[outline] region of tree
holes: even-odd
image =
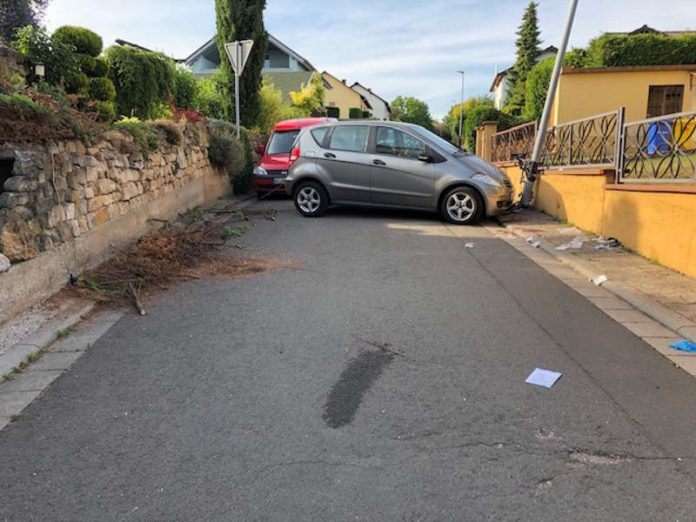
[[[14,40],[17,29],[30,25],[34,26],[38,26],[48,4],[49,0],[0,0],[0,37],[7,42]]]
[[[223,73],[224,103],[224,113],[228,119],[232,119],[234,112],[234,73],[230,64],[224,47],[226,43],[241,40],[253,40],[254,44],[242,76],[240,80],[240,117],[242,125],[250,127],[256,124],[259,112],[259,93],[262,81],[261,73],[265,59],[268,37],[264,27],[263,18],[263,12],[266,6],[266,0],[215,0],[217,31],[216,41],[221,60],[221,69]]]
[[[528,4],[524,13],[522,21],[517,32],[516,49],[516,61],[508,77],[510,84],[510,92],[506,108],[511,114],[520,115],[525,103],[525,89],[527,76],[536,63],[540,54],[540,31],[538,26],[537,3],[533,1]]]
[[[324,105],[325,91],[323,80],[320,74],[314,73],[311,77],[308,85],[303,85],[300,91],[294,91],[289,93],[291,99],[294,106],[307,116],[315,116],[322,115],[325,111]]]
[[[428,106],[425,102],[414,97],[406,97],[398,96],[391,104],[393,120],[417,124],[429,129],[433,129],[433,120]]]
[[[452,137],[453,143],[459,143],[459,129],[460,115],[463,110],[464,114],[464,120],[466,119],[466,115],[474,108],[480,106],[493,107],[494,105],[493,100],[487,96],[479,96],[475,97],[471,97],[462,104],[460,103],[452,106],[443,120],[443,124],[448,135]],[[466,133],[462,132],[463,136]]]
[[[309,115],[300,109],[287,103],[284,99],[282,92],[274,86],[271,82],[264,80],[260,92],[260,105],[259,116],[257,122],[258,131],[263,135],[268,136],[278,122],[283,120],[304,117]]]
[[[555,58],[550,57],[535,65],[529,73],[527,77],[525,89],[525,103],[523,113],[524,119],[528,121],[540,119],[544,107],[555,61]]]

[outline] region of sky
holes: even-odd
[[[496,71],[509,67],[514,62],[514,35],[528,0],[332,0],[269,0],[265,14],[265,29],[307,59],[315,66],[351,83],[358,81],[389,101],[399,95],[414,96],[428,102],[434,118],[440,118],[461,98],[461,77],[456,71],[465,70],[465,97],[487,94]],[[214,0],[51,0],[44,20],[50,31],[64,24],[87,26],[101,35],[108,46],[118,37],[181,59],[187,56],[215,34]],[[630,31],[646,23],[659,30],[696,30],[696,11],[691,0],[580,0],[570,46],[585,46],[591,38],[608,31]],[[558,45],[569,0],[538,0],[542,46]]]

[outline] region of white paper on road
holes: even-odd
[[[475,244],[473,243],[465,243],[465,248],[467,248],[471,249],[475,248]]]
[[[608,277],[605,275],[598,275],[591,280],[595,285],[600,286],[604,283],[608,281]]]
[[[536,368],[529,376],[525,382],[529,384],[540,386],[546,388],[550,388],[554,386],[557,381],[561,378],[562,374],[557,372],[552,371],[538,368]]]
[[[556,250],[560,251],[564,251],[570,249],[582,249],[584,240],[582,237],[577,237],[567,243],[557,246]]]

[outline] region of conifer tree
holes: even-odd
[[[507,112],[516,115],[520,115],[525,105],[525,86],[528,73],[536,65],[540,52],[540,31],[538,26],[537,3],[533,1],[528,4],[517,32],[516,49],[516,61],[508,76],[509,86],[509,94],[506,106]]]

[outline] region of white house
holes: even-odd
[[[385,121],[390,121],[391,109],[389,103],[377,95],[370,89],[363,86],[357,82],[350,87],[364,97],[371,108],[370,112],[374,118]]]
[[[497,73],[489,91],[493,93],[495,108],[501,111],[505,104],[509,93],[509,80],[508,75],[512,68],[511,67]],[[556,56],[558,50],[555,46],[550,46],[542,51],[537,59],[537,63],[547,58]]]

